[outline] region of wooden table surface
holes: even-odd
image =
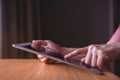
[[[60,63],[56,64],[48,64],[50,65],[42,63],[37,59],[0,59],[0,80],[120,80],[120,78],[118,77],[112,73],[108,71],[103,73],[105,74],[104,75],[100,75],[87,71],[76,68],[65,64]]]

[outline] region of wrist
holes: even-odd
[[[111,58],[113,61],[116,60],[120,59],[120,42],[115,42],[117,43],[113,43],[109,44],[112,45],[113,49],[112,53],[113,55],[112,54]]]

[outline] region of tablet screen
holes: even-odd
[[[75,67],[86,70],[99,74],[102,74],[102,71],[97,68],[95,68],[88,66],[83,63],[80,62],[80,60],[73,58],[65,59],[60,55],[56,55],[56,53],[46,52],[41,51],[33,49],[31,46],[31,42],[27,42],[29,43],[23,43],[13,44],[12,46],[15,48],[23,50],[37,55],[42,55],[48,58],[61,62]]]

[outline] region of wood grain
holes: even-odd
[[[50,65],[42,63],[39,60],[35,59],[0,59],[0,80],[120,80],[120,78],[115,75],[112,73],[108,71],[104,72],[104,75],[100,75],[93,73],[83,70],[77,68],[64,64],[60,63],[54,64],[48,64]]]

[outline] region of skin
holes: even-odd
[[[93,67],[97,67],[102,70],[103,69],[105,68],[104,65],[106,63],[117,60],[118,59],[120,59],[120,43],[115,43],[111,44],[104,44],[98,45],[100,44],[96,45],[91,45],[87,47],[87,49],[82,50],[84,49],[76,49],[77,51],[72,52],[66,55],[65,54],[65,58],[69,58],[74,56],[78,56],[76,55],[81,54],[82,51],[86,50],[86,56],[81,59],[81,61],[88,65],[92,66]]]
[[[118,59],[120,59],[120,24],[118,28],[119,29],[117,29],[111,38],[107,43],[108,44],[97,44],[88,46],[86,50],[88,52],[84,53],[87,55],[85,57],[81,59],[81,61],[88,65],[92,66],[93,67],[98,67],[100,69],[104,69],[104,64],[109,62],[114,61]],[[83,49],[81,50],[77,49],[79,50],[76,52],[75,51],[66,55],[65,54],[65,58],[69,58],[74,56],[78,56],[77,55],[82,53],[80,52],[84,50]]]
[[[85,54],[86,56],[81,59],[81,61],[88,65],[92,66],[93,67],[97,67],[101,69],[105,68],[104,67],[105,62],[110,62],[116,60],[120,58],[120,43],[104,44],[89,45],[88,47],[80,48],[67,48],[61,47],[53,42],[48,40],[34,40],[33,39],[32,44],[31,46],[36,49],[44,51],[53,52],[60,53],[60,55],[65,57],[66,58],[70,58],[74,56],[76,56],[80,54]],[[57,61],[52,60],[40,55],[38,55],[38,59],[39,58],[41,62],[46,63],[54,63]]]
[[[58,54],[64,57],[66,54],[70,52],[75,50],[77,48],[69,48],[61,47],[57,44],[49,40],[33,40],[32,43],[31,47],[32,47],[37,50],[49,52],[53,52]],[[46,63],[54,63],[57,61],[52,60],[40,55],[37,55],[38,58],[41,62]]]
[[[97,67],[102,70],[103,68],[104,70],[104,64],[109,62],[114,61],[118,59],[120,59],[120,34],[119,36],[120,32],[120,27],[118,27],[118,28],[111,38],[107,43],[108,44],[93,44],[86,47],[80,48],[70,48],[62,47],[53,42],[49,40],[34,40],[33,39],[32,44],[31,46],[35,49],[45,51],[51,52],[55,52],[64,57],[65,58],[69,58],[83,54],[85,55],[85,56],[81,58],[81,59],[81,61],[88,65],[93,67]],[[41,62],[46,63],[54,63],[57,61],[52,60],[40,55],[38,55],[38,59],[39,58]],[[79,59],[80,59],[79,57],[76,58]]]

